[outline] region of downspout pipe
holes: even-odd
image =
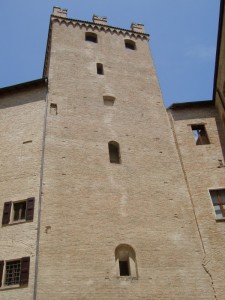
[[[33,300],[37,300],[37,285],[38,275],[39,255],[39,250],[40,234],[41,214],[42,194],[43,182],[44,162],[45,152],[46,132],[47,123],[48,103],[48,80],[46,77],[45,81],[46,85],[45,105],[44,120],[43,129],[42,148],[41,162],[40,171],[40,177],[39,192],[38,211],[37,230],[36,248],[35,263],[34,285]]]

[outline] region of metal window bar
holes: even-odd
[[[18,284],[20,283],[20,279],[21,265],[21,261],[19,260],[15,261],[11,261],[6,263],[6,275],[5,284],[8,286]]]

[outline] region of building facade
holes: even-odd
[[[8,300],[31,299],[80,299],[142,299],[224,299],[224,229],[225,188],[223,146],[225,142],[223,121],[214,101],[178,104],[165,109],[148,43],[149,37],[142,24],[132,24],[130,30],[109,26],[105,17],[101,18],[94,16],[92,22],[88,22],[67,18],[67,10],[55,7],[51,17],[43,78],[15,86],[0,89],[1,140],[0,211],[2,215],[0,262],[0,298]]]

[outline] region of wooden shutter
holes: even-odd
[[[10,202],[5,202],[4,205],[3,214],[2,221],[2,225],[4,225],[9,224],[10,220],[11,208],[12,204],[11,200]]]
[[[29,273],[30,261],[30,257],[24,257],[22,258],[21,259],[21,263],[20,280],[20,285],[24,285],[28,284],[29,278]]]
[[[2,285],[3,273],[4,265],[4,261],[0,261],[0,288]]]
[[[34,211],[35,199],[36,198],[32,197],[27,199],[26,214],[26,221],[33,221]]]

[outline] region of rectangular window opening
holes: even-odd
[[[210,194],[211,198],[215,213],[216,217],[216,219],[221,219],[225,218],[225,189],[220,189],[216,190],[210,190]]]
[[[99,63],[97,63],[97,74],[102,75],[104,75],[103,70],[103,64]]]
[[[196,143],[196,145],[203,145],[210,144],[208,136],[204,125],[193,125],[191,126],[193,135]]]
[[[13,210],[14,212],[13,221],[18,221],[27,219],[26,218],[26,201],[21,202],[13,203]]]
[[[119,261],[120,276],[130,276],[129,266],[129,262],[127,261]]]
[[[19,284],[20,282],[21,264],[21,260],[14,260],[16,261],[12,261],[6,262],[6,268],[5,285],[9,286]]]
[[[50,114],[53,115],[57,115],[57,104],[53,103],[51,103],[50,106]]]

